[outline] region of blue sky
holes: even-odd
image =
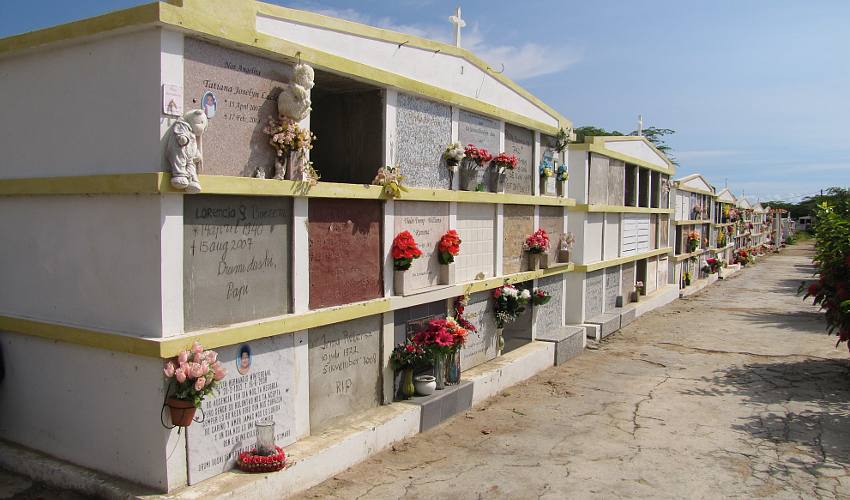
[[[678,131],[669,141],[681,163],[680,175],[699,172],[721,189],[726,181],[735,193],[758,199],[796,199],[832,185],[850,187],[850,28],[850,2],[841,0],[812,2],[767,0],[694,2],[677,1],[599,2],[473,0],[460,2],[468,25],[463,34],[463,43],[496,67],[504,63],[506,73],[580,126],[589,124],[627,132],[635,128],[637,115],[643,113],[645,123]],[[450,42],[453,30],[447,19],[457,2],[430,0],[358,1],[298,0],[273,2]],[[136,0],[0,0],[0,38],[143,3]]]

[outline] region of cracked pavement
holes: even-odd
[[[569,363],[546,371],[424,433],[406,440],[302,494],[303,498],[377,499],[390,498],[643,498],[850,498],[850,411],[848,407],[850,364],[846,346],[835,347],[835,337],[827,337],[820,313],[794,293],[800,281],[811,278],[810,245],[799,244],[699,293],[649,313]]]

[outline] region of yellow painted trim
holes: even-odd
[[[639,207],[595,204],[577,204],[570,210],[577,212],[606,213],[635,213],[658,214],[670,214],[675,213],[673,209]]]
[[[710,219],[706,219],[708,220],[680,220],[674,221],[674,225],[700,225],[709,224],[711,223]]]
[[[676,262],[681,262],[690,258],[699,256],[707,252],[709,249],[701,249],[694,252],[683,254],[673,256],[673,260]]]
[[[196,339],[211,349],[323,326],[409,307],[431,301],[432,297],[426,292],[422,294],[405,297],[393,296],[296,314],[275,317],[218,328],[196,331],[176,336],[164,338],[133,337],[49,322],[4,316],[0,316],[0,330],[79,345],[151,357],[166,358],[174,356]],[[574,271],[574,264],[558,264],[548,269],[522,272],[483,280],[451,285],[439,290],[442,295],[449,297],[494,289],[505,283],[516,283]]]
[[[736,224],[735,222],[729,222],[725,223],[712,223],[711,226],[714,227],[721,227],[732,226]]]
[[[708,191],[703,190],[695,188],[674,186],[676,190],[705,195],[712,197],[716,197],[717,195]]]
[[[15,179],[0,179],[0,195],[58,195],[81,194],[145,194],[182,193],[170,187],[170,175],[162,173],[144,173],[140,174],[125,174]],[[317,198],[337,198],[387,200],[380,186],[341,183],[320,182],[314,187],[294,181],[228,176],[203,176],[199,177],[205,194],[257,196],[283,196]],[[451,202],[557,206],[575,206],[575,199],[559,197],[460,191],[436,189],[410,188],[402,194],[401,200],[443,202]]]
[[[670,168],[666,169],[657,165],[652,164],[641,159],[626,155],[616,151],[605,148],[603,144],[586,142],[586,143],[569,144],[569,151],[586,151],[619,160],[651,170],[672,176],[675,172],[675,168]],[[589,137],[585,139],[591,139],[594,137]]]
[[[672,251],[672,247],[665,247],[640,254],[601,261],[594,263],[582,265],[576,264],[573,269],[577,272],[589,272],[648,258],[671,253]]]

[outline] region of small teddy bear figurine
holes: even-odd
[[[184,190],[188,193],[197,193],[201,191],[201,186],[199,182],[197,171],[202,165],[202,154],[199,146],[201,137],[208,125],[208,119],[203,110],[195,109],[187,112],[171,126],[167,139],[165,152],[167,161],[170,167],[172,176],[171,185],[176,189]]]
[[[281,118],[287,118],[296,122],[299,122],[308,116],[311,110],[311,90],[314,85],[314,70],[307,64],[299,63],[294,67],[292,80],[289,84],[285,85],[278,97],[278,111]]]

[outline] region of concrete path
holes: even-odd
[[[820,313],[794,294],[801,280],[811,277],[810,246],[799,244],[699,293],[646,315],[568,364],[551,369],[422,435],[416,436],[306,492],[306,498],[372,499],[391,498],[689,498],[827,498],[850,497],[850,392],[847,347],[834,348],[835,338],[826,336]]]

